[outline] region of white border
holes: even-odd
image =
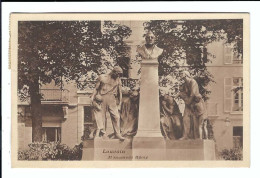
[[[3,121],[2,125],[3,129],[2,136],[3,140],[2,144],[3,148],[2,158],[3,172],[3,177],[24,177],[29,178],[37,176],[37,178],[45,177],[52,177],[57,176],[61,177],[90,176],[114,177],[118,176],[123,177],[144,176],[155,177],[163,177],[167,176],[186,177],[194,176],[203,177],[209,177],[213,178],[222,176],[251,177],[256,177],[252,175],[259,175],[258,165],[260,156],[259,155],[259,132],[260,120],[258,115],[256,112],[258,108],[257,103],[259,106],[257,99],[260,95],[257,78],[257,73],[259,64],[258,49],[260,27],[258,22],[260,18],[260,13],[258,10],[260,3],[256,2],[172,2],[162,3],[164,2],[140,3],[56,3],[19,3],[2,3],[2,33],[2,67],[3,71],[2,84]],[[251,169],[198,169],[188,168],[184,170],[180,168],[176,169],[135,169],[133,174],[133,169],[76,169],[78,170],[70,169],[11,169],[10,143],[11,127],[11,115],[10,70],[8,70],[8,65],[9,17],[9,13],[14,12],[98,12],[96,11],[111,12],[123,12],[127,11],[136,12],[140,11],[153,12],[238,12],[250,12],[251,16],[251,42],[251,84],[252,82],[251,91],[252,95],[251,112],[251,165]]]

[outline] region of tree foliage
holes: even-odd
[[[226,43],[234,43],[234,49],[239,55],[243,55],[243,21],[239,19],[237,20],[186,20],[182,21],[168,20],[153,20],[145,23],[145,29],[150,30],[155,34],[158,47],[165,49],[159,60],[159,73],[161,86],[170,88],[170,92],[174,93],[178,92],[178,87],[180,85],[179,71],[184,69],[189,71],[193,77],[197,80],[199,86],[200,92],[203,96],[205,100],[208,99],[208,95],[210,92],[206,87],[210,82],[214,82],[213,76],[208,72],[206,65],[210,61],[209,56],[214,56],[208,52],[206,47],[208,44],[221,39],[226,40]]]
[[[123,40],[129,36],[131,31],[128,27],[115,24],[109,21],[104,22],[104,26],[106,30],[102,34],[101,27],[101,21],[20,21],[18,27],[18,92],[21,100],[30,99],[32,110],[33,141],[41,141],[41,97],[40,86],[55,81],[55,85],[62,86],[64,81],[68,82],[73,80],[80,88],[84,88],[88,84],[82,78],[87,75],[89,71],[96,73],[102,73],[102,68],[103,64],[107,65],[111,64],[104,62],[104,56],[109,56],[111,61],[116,61],[117,57],[124,54],[125,46]],[[93,78],[94,76],[89,76]]]
[[[234,148],[232,149],[225,149],[221,151],[218,153],[219,159],[226,160],[243,160],[243,149],[241,148]]]
[[[40,84],[50,83],[53,79],[56,85],[61,85],[62,76],[67,81],[74,80],[78,82],[82,76],[86,75],[87,71],[92,71],[96,73],[102,73],[100,69],[103,57],[108,55],[114,62],[120,56],[125,54],[127,49],[123,40],[130,35],[131,31],[128,27],[114,24],[110,21],[106,21],[104,24],[105,30],[102,34],[101,29],[101,21],[41,21],[37,22],[27,21],[19,22],[19,39],[18,82],[18,88],[20,89],[32,82],[34,78],[40,77]],[[105,65],[111,65],[111,63],[105,63]]]

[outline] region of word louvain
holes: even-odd
[[[120,153],[124,154],[125,152],[125,150],[111,150],[103,149],[103,153]]]

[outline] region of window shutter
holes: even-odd
[[[224,81],[224,112],[229,112],[231,111],[232,103],[232,78],[225,78]]]
[[[224,64],[232,64],[233,60],[233,53],[232,46],[230,45],[224,45]]]

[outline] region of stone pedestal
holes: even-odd
[[[88,140],[83,142],[83,147],[82,160],[94,160],[94,140]]]
[[[112,139],[104,140],[101,138],[96,138],[93,140],[88,140],[84,142],[83,147],[83,153],[82,160],[91,160],[110,161],[108,160],[115,161],[124,161],[131,160],[133,159],[132,154],[132,140],[128,139],[121,141],[118,139]]]
[[[119,141],[118,139],[113,139],[105,140],[101,139],[89,140],[83,142],[83,151],[82,160],[88,160],[111,161],[164,161],[181,161],[204,160],[215,160],[215,144],[213,140],[166,140],[163,138],[155,137],[151,138],[147,137],[139,137],[134,139],[134,141],[127,139],[123,141]]]
[[[160,119],[159,96],[158,71],[158,64],[157,60],[143,60],[141,66],[141,73],[140,94],[139,113],[138,128],[137,133],[133,140],[133,159],[137,161],[152,160],[165,160],[165,152],[166,144],[161,132],[160,125]]]
[[[166,160],[192,160],[215,160],[215,142],[212,140],[202,140],[199,139],[195,140],[166,140]]]
[[[138,125],[138,130],[136,135],[135,138],[140,137],[157,137],[161,138],[163,137],[161,132],[160,125],[160,117],[159,98],[159,94],[158,73],[158,64],[157,60],[143,60],[141,66],[141,71],[140,92],[139,114]]]
[[[149,160],[149,161],[153,160],[157,161],[166,159],[166,143],[164,138],[162,137],[135,137],[133,140],[132,150],[133,160],[136,161],[144,161]]]

